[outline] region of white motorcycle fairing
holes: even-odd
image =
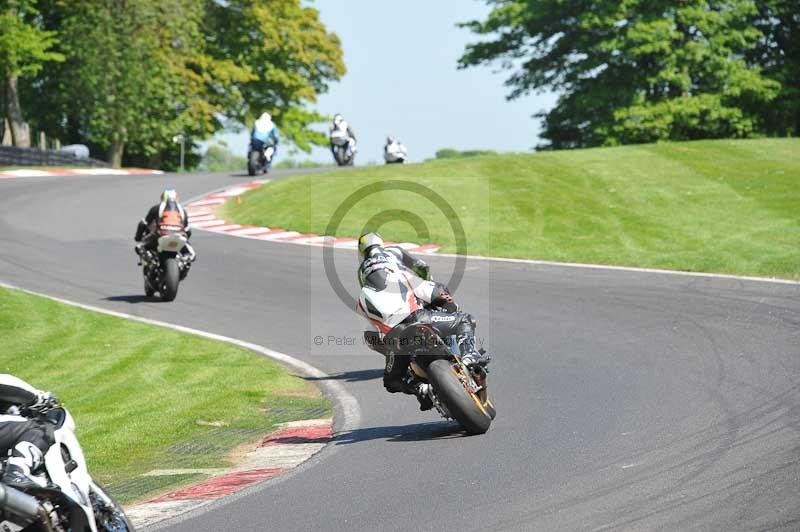
[[[80,523],[93,532],[97,532],[95,516],[90,497],[91,492],[102,493],[96,486],[90,476],[86,464],[85,457],[75,434],[75,423],[69,412],[65,409],[61,409],[63,417],[54,431],[55,442],[45,455],[44,460],[45,468],[50,481],[59,487],[62,493],[71,500],[83,511],[87,523]],[[72,529],[80,530],[73,515]]]
[[[337,146],[341,146],[345,145],[349,142],[350,138],[346,130],[334,129],[330,134],[330,142]]]
[[[400,161],[404,161],[407,157],[407,150],[403,144],[395,143],[388,146],[385,152],[384,157],[386,162],[390,163]]]
[[[170,252],[177,253],[181,251],[188,241],[185,235],[181,232],[173,232],[175,233],[164,234],[158,238],[158,252]],[[178,229],[182,231],[182,227]],[[162,228],[163,231],[166,228]]]

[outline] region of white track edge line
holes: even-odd
[[[318,368],[290,355],[269,349],[257,344],[184,326],[137,316],[77,302],[45,294],[0,281],[0,287],[44,298],[76,308],[176,331],[226,343],[240,347],[277,361],[296,370],[303,375],[315,379],[315,383],[334,404],[334,432],[351,431],[359,427],[361,416],[361,411],[357,399],[345,389],[343,385]],[[259,484],[199,508],[194,512],[189,512],[182,517],[176,516],[157,524],[157,528],[181,521],[191,516],[202,514],[227,501],[232,500],[258,489]],[[337,427],[337,409],[341,417]]]
[[[434,253],[429,255],[453,258],[463,257],[472,260],[480,260],[496,262],[503,262],[569,268],[606,270],[640,273],[673,275],[693,277],[703,277],[747,281],[781,284],[800,286],[800,281],[778,278],[747,276],[742,276],[731,274],[724,274],[705,272],[685,271],[651,268],[582,263],[561,262],[531,259],[519,259],[499,257],[493,257],[470,255],[462,255],[443,253]]]

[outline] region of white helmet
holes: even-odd
[[[336,113],[333,118],[333,122],[335,125],[339,125],[343,120],[342,114]]]
[[[176,189],[165,189],[161,195],[161,202],[172,201],[178,201],[178,195]]]
[[[372,249],[376,247],[382,247],[384,243],[383,238],[378,233],[372,232],[368,232],[361,235],[358,241],[358,250],[360,259],[364,260]]]
[[[267,112],[263,112],[259,119],[259,120],[267,122],[272,120],[271,114]]]

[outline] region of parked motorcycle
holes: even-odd
[[[254,176],[261,173],[268,173],[271,166],[273,157],[275,152],[275,146],[269,145],[263,145],[262,149],[255,148],[251,142],[248,152],[248,176]]]
[[[338,166],[353,166],[355,157],[355,143],[349,136],[346,131],[336,130],[332,132],[331,131],[330,140],[334,155],[335,160]]]
[[[133,527],[121,506],[100,486],[89,475],[83,452],[75,434],[75,423],[69,412],[62,406],[56,405],[42,413],[22,412],[25,416],[39,416],[42,422],[53,425],[54,443],[45,455],[43,471],[34,479],[40,486],[27,489],[27,495],[6,486],[0,486],[0,531],[61,532],[134,532]]]
[[[156,251],[146,250],[142,255],[142,261],[145,295],[149,297],[158,292],[164,302],[173,301],[177,295],[180,281],[184,280],[189,272],[193,259],[191,248],[187,246],[188,236],[182,227],[178,226],[161,225],[158,230],[158,242]]]

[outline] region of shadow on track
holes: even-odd
[[[365,442],[375,440],[385,440],[391,442],[406,442],[439,440],[468,437],[464,430],[454,422],[441,421],[407,425],[362,428],[336,434],[331,443],[338,445],[344,445]]]
[[[132,304],[144,303],[163,302],[160,298],[153,296],[146,296],[142,294],[137,294],[131,295],[110,296],[102,299],[106,301],[117,302],[126,302]]]
[[[339,380],[350,382],[359,382],[381,378],[383,374],[383,369],[369,369],[367,370],[359,370],[349,371],[323,377],[302,377],[308,381],[316,381]]]

